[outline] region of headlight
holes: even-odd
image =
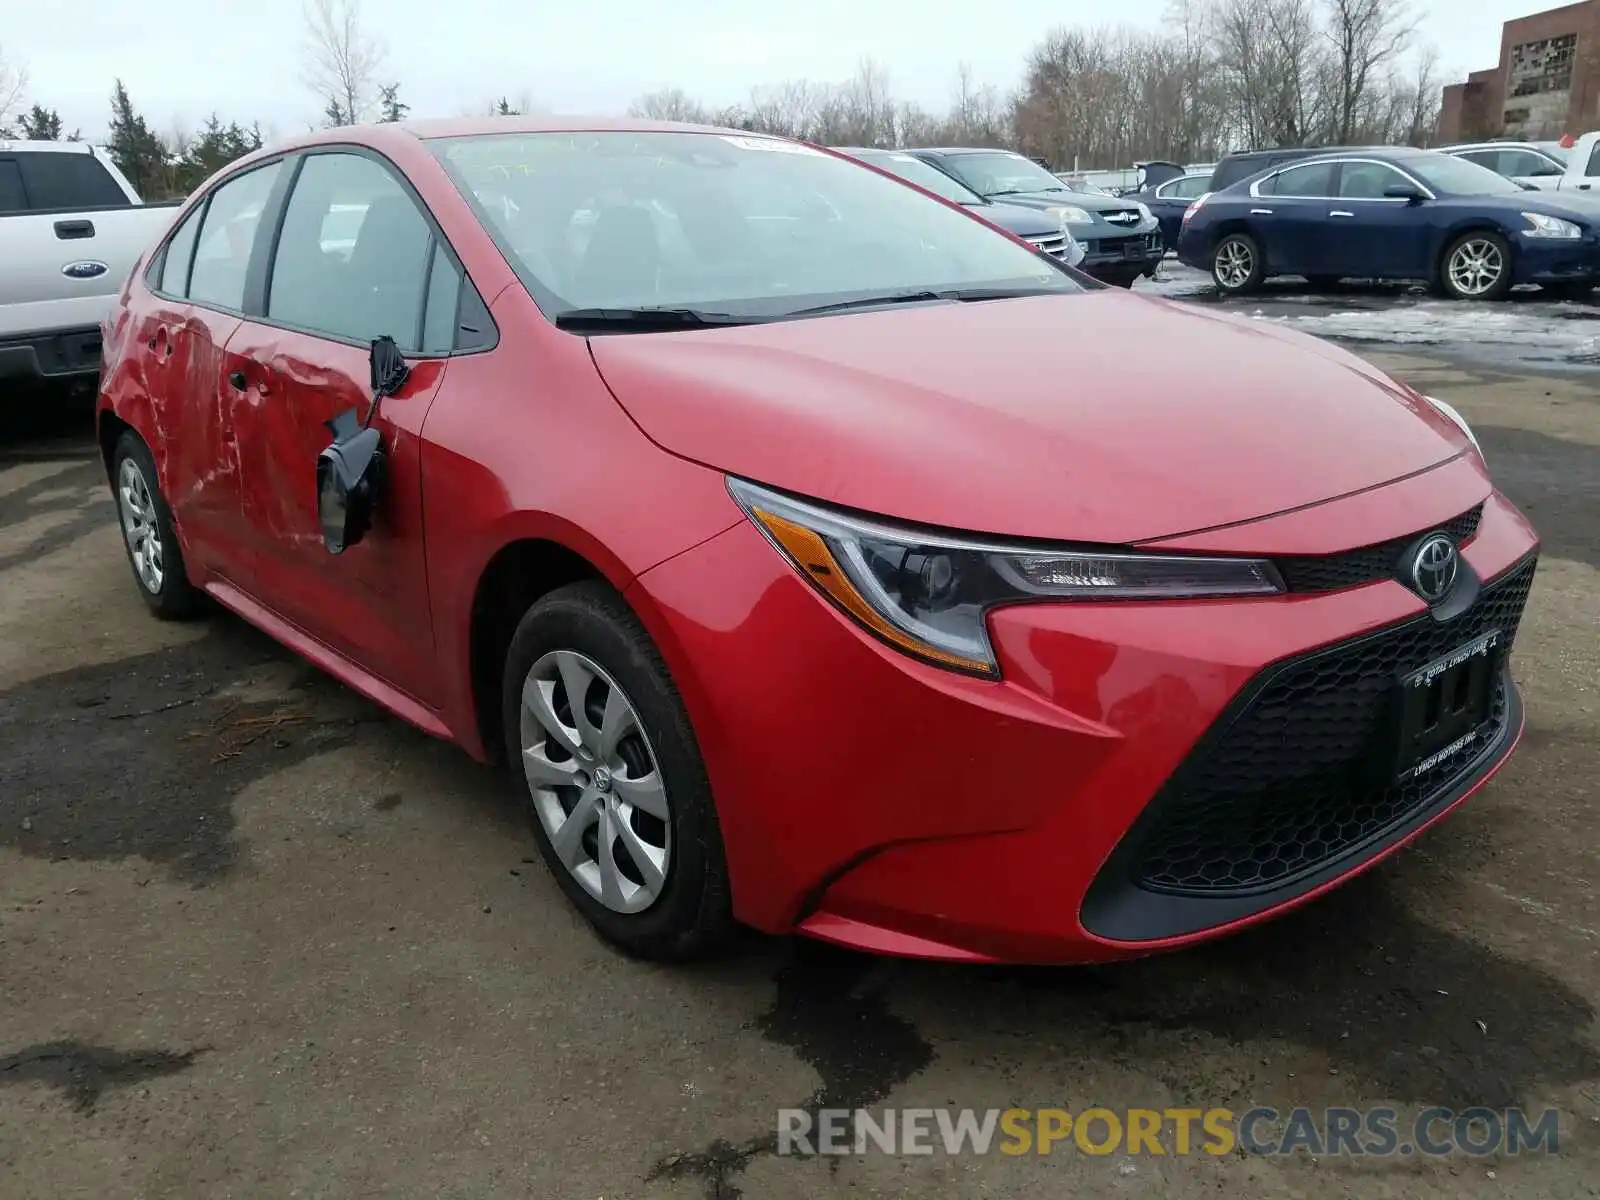
[[[1582,229],[1578,224],[1545,214],[1525,212],[1521,216],[1530,223],[1531,228],[1523,231],[1524,235],[1530,237],[1570,239],[1579,239],[1582,234]]]
[[[1284,590],[1273,564],[1254,559],[1142,554],[1006,544],[926,532],[854,516],[789,497],[742,480],[729,479],[730,491],[752,521],[819,591],[867,629],[902,651],[938,665],[992,677],[1000,673],[987,636],[985,612],[996,605],[1046,599],[1161,599],[1271,595]]]
[[[1430,396],[1423,397],[1442,415],[1456,425],[1469,440],[1481,458],[1482,450],[1477,438],[1461,414],[1451,405],[1446,402]]]
[[[1064,225],[1070,223],[1084,224],[1092,223],[1093,218],[1088,211],[1078,206],[1056,206],[1049,209]]]

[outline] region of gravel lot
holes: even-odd
[[[1539,375],[1512,361],[1445,344],[1372,356],[1402,377],[1458,405],[1479,430],[1499,482],[1540,527],[1546,549],[1515,661],[1528,698],[1529,731],[1515,762],[1468,807],[1397,860],[1286,921],[1198,951],[1099,970],[971,969],[876,960],[760,938],[725,963],[668,970],[623,961],[597,943],[561,901],[501,778],[391,719],[227,616],[175,627],[148,618],[128,576],[104,479],[67,414],[0,445],[0,1196],[694,1197],[699,1198],[1172,1196],[1569,1197],[1600,1195],[1600,896],[1594,794],[1600,767],[1600,417],[1594,374],[1571,362]],[[1494,1159],[1020,1156],[795,1160],[770,1152],[777,1110],[817,1100],[839,1106],[1111,1107],[1556,1106],[1563,1110],[1560,1156]]]

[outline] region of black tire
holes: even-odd
[[[1466,232],[1447,245],[1438,263],[1436,282],[1441,294],[1452,299],[1472,301],[1496,301],[1506,298],[1513,285],[1512,249],[1504,237],[1492,231],[1479,229]],[[1499,273],[1492,284],[1488,284],[1481,290],[1471,290],[1457,283],[1453,275],[1451,265],[1456,255],[1475,244],[1489,247],[1498,255]]]
[[[662,962],[702,958],[725,947],[735,930],[723,843],[707,774],[686,710],[656,647],[623,597],[603,582],[589,581],[555,589],[531,606],[518,625],[507,654],[503,684],[503,724],[508,760],[546,865],[568,899],[604,939],[630,955]],[[553,651],[573,651],[598,666],[632,706],[665,789],[669,814],[670,848],[663,884],[650,906],[633,913],[615,911],[593,897],[563,863],[538,813],[534,790],[523,769],[523,687],[536,664]]]
[[[1219,292],[1225,295],[1243,295],[1257,290],[1266,276],[1266,263],[1257,241],[1248,233],[1237,231],[1223,235],[1213,249],[1211,274]],[[1246,269],[1240,274],[1238,264],[1244,264]]]
[[[161,490],[153,457],[143,440],[130,429],[120,436],[113,453],[110,479],[125,550],[138,590],[151,612],[161,619],[174,620],[192,617],[206,608],[204,595],[189,579],[170,509]],[[148,560],[136,553],[134,527],[153,529],[154,537],[140,543],[147,556],[153,543],[158,560],[159,578],[146,567]],[[139,483],[131,486],[131,472],[136,472]]]

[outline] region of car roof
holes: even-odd
[[[1000,153],[1023,158],[1028,158],[1018,152],[1002,147],[920,147],[907,150],[911,153],[930,153],[944,155],[957,155],[987,153]]]
[[[399,127],[414,136],[423,139],[475,136],[509,133],[616,132],[671,132],[727,134],[755,137],[774,136],[721,126],[630,118],[569,116],[534,116],[513,115],[418,119],[400,122]]]

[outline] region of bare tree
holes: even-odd
[[[1354,139],[1364,114],[1370,117],[1373,87],[1383,81],[1383,72],[1398,59],[1410,43],[1416,24],[1406,0],[1326,0],[1326,25],[1324,36],[1331,46],[1330,93],[1333,138],[1346,144]]]
[[[3,128],[14,110],[19,109],[25,92],[28,78],[26,69],[20,62],[7,58],[3,46],[0,46],[0,128]]]
[[[305,54],[304,81],[325,105],[326,118],[333,124],[360,122],[370,114],[377,94],[376,73],[383,63],[386,52],[380,40],[369,34],[362,23],[360,0],[304,0]]]
[[[697,123],[707,123],[708,115],[704,106],[678,87],[669,87],[638,96],[628,108],[631,115],[655,120]]]

